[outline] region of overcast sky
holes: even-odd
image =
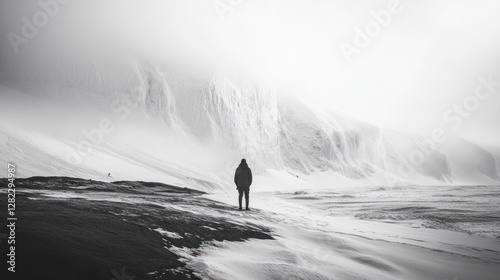
[[[26,56],[34,50],[47,52],[104,50],[115,54],[125,52],[165,61],[173,57],[185,64],[222,68],[275,83],[286,94],[293,93],[352,116],[385,128],[401,129],[426,134],[436,127],[450,127],[458,121],[444,123],[442,115],[475,91],[480,82],[477,77],[499,72],[500,59],[500,1],[456,0],[403,0],[399,1],[375,0],[144,0],[72,0],[51,17],[47,26],[40,28],[35,37],[19,47],[19,56]],[[500,144],[500,87],[488,99],[479,102],[477,109],[468,116],[456,131],[468,137]],[[8,35],[11,31],[22,36],[23,16],[33,22],[33,16],[42,9],[37,1],[0,0],[1,61],[15,55]],[[366,46],[358,47],[355,53],[346,58],[345,50],[347,45],[355,47],[356,28],[363,30],[371,25],[373,32]],[[378,30],[374,23],[374,13],[380,14],[383,9],[391,15]]]

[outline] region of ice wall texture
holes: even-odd
[[[410,182],[418,176],[449,183],[458,179],[472,182],[486,178],[492,182],[499,179],[498,165],[494,157],[485,150],[471,144],[460,142],[452,149],[439,149],[428,157],[409,174],[401,177],[401,167],[408,163],[408,155],[419,147],[414,144],[421,138],[397,133],[388,133],[376,127],[334,112],[330,112],[307,105],[293,97],[278,94],[271,88],[235,79],[223,74],[205,75],[176,71],[161,71],[159,67],[131,60],[120,64],[70,64],[50,70],[32,71],[28,76],[35,77],[24,90],[55,98],[82,100],[109,110],[117,102],[127,102],[152,121],[164,124],[174,134],[185,135],[200,143],[212,143],[223,148],[224,157],[233,164],[243,157],[248,159],[256,173],[269,169],[287,170],[307,174],[330,170],[352,179],[370,178],[382,173],[401,180]],[[455,150],[467,151],[466,155],[458,155]],[[468,162],[464,157],[473,158]]]
[[[281,98],[279,102],[280,124],[280,138],[281,154],[286,166],[307,174],[318,171],[332,170],[350,178],[364,178],[371,175],[374,171],[374,165],[384,169],[386,154],[382,134],[379,129],[370,125],[350,120],[346,117],[331,113],[323,112],[319,109],[309,107],[294,98]]]
[[[267,168],[279,169],[283,167],[280,154],[279,139],[279,133],[277,100],[274,91],[266,87],[259,87],[240,81],[232,80],[221,74],[217,74],[208,79],[196,79],[192,77],[180,77],[172,75],[167,78],[173,90],[180,119],[190,134],[202,141],[213,141],[225,148],[229,159],[236,161],[244,157],[254,164],[256,170],[261,171]]]

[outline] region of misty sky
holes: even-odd
[[[20,35],[23,25],[22,16],[31,19],[41,8],[37,1],[0,0],[0,47],[2,64],[15,56],[28,56],[34,52],[55,55],[65,52],[100,52],[114,54],[128,53],[154,60],[168,61],[172,59],[194,67],[222,68],[235,73],[275,83],[283,94],[294,94],[384,128],[401,129],[426,134],[436,127],[448,128],[459,121],[444,123],[443,114],[475,91],[479,83],[478,77],[500,72],[500,1],[446,0],[400,0],[399,4],[390,1],[368,0],[274,0],[217,0],[136,0],[73,0],[63,6],[28,43],[20,45],[18,55],[14,51],[8,35],[11,31]],[[457,129],[458,134],[483,142],[498,143],[500,139],[500,87],[488,98],[480,102]],[[363,29],[374,19],[374,14],[387,9],[391,5],[396,5],[398,10],[374,36],[369,36],[369,42],[347,60],[341,44],[355,45],[356,28]]]

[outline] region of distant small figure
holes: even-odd
[[[108,177],[111,177],[111,175],[112,174],[108,173]]]
[[[249,210],[249,190],[250,186],[252,183],[252,173],[245,159],[242,159],[240,164],[236,170],[234,178],[234,181],[237,187],[237,189],[239,193],[239,210],[242,210],[242,200],[243,194],[245,194],[246,206],[246,210]]]

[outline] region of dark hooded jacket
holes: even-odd
[[[234,178],[234,181],[237,187],[237,189],[245,189],[249,187],[252,183],[252,174],[251,170],[246,162],[241,162],[237,169],[236,170]]]

